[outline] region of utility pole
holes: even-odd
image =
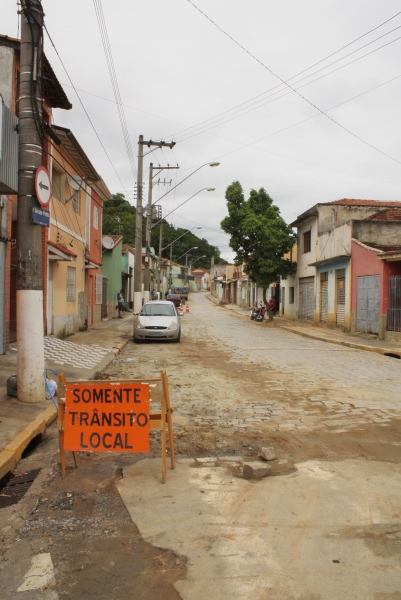
[[[170,268],[169,285],[170,289],[172,289],[172,280],[173,282],[172,273],[172,263],[173,257],[172,253],[173,249],[171,245],[170,250]]]
[[[161,282],[162,260],[162,254],[163,232],[163,221],[160,222],[159,237],[159,247],[158,258],[159,256],[158,265],[158,275],[157,288],[157,292],[159,293],[159,297],[160,299],[161,286]]]
[[[18,401],[29,403],[44,402],[45,394],[43,373],[44,367],[43,285],[42,278],[42,226],[32,223],[32,208],[38,205],[35,190],[35,177],[37,169],[42,165],[43,141],[42,132],[42,116],[43,48],[42,44],[43,12],[40,0],[21,1],[20,83],[19,102],[19,157],[17,223],[17,363]]]
[[[151,222],[152,218],[153,182],[153,178],[157,176],[162,170],[175,169],[180,167],[169,167],[171,166],[164,167],[158,166],[156,175],[153,177],[153,163],[150,163],[149,174],[149,181],[148,200],[146,218],[146,254],[145,261],[144,284],[144,300],[145,302],[149,301],[150,291],[150,283],[151,279],[150,274],[150,255],[151,233],[152,227]]]
[[[142,219],[143,215],[142,200],[143,174],[143,160],[144,156],[143,149],[144,145],[150,147],[155,146],[160,148],[165,146],[171,149],[175,146],[175,142],[154,142],[151,140],[145,141],[140,134],[138,142],[138,168],[136,219],[135,244],[134,282],[134,313],[139,313],[142,307]]]
[[[150,291],[150,250],[151,228],[152,201],[153,181],[153,163],[150,163],[149,172],[149,178],[148,201],[146,217],[146,252],[145,261],[144,284],[144,301],[145,303],[149,301]]]

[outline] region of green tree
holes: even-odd
[[[120,193],[117,193],[110,199],[103,202],[103,235],[123,235],[123,244],[128,244],[135,247],[135,232],[136,220],[135,209],[125,198],[124,194]]]
[[[135,247],[136,209],[129,202],[122,193],[117,193],[110,199],[103,202],[103,235],[123,235],[123,243]],[[178,257],[194,247],[198,248],[192,252],[189,258],[189,263],[196,258],[200,256],[206,256],[196,262],[196,267],[210,268],[211,256],[213,255],[216,263],[226,263],[220,256],[220,252],[218,248],[208,243],[206,239],[200,238],[186,228],[175,228],[163,219],[163,247],[165,247],[175,240],[183,236],[177,243],[173,245],[173,253],[174,257]],[[159,226],[157,225],[151,229],[151,245],[157,254],[159,250]],[[145,229],[146,219],[143,219],[142,227],[143,243],[145,247],[145,238],[146,234]],[[170,254],[170,248],[167,248],[162,254],[164,258],[169,258]]]
[[[235,265],[244,265],[244,269],[251,281],[263,289],[263,301],[267,307],[266,292],[268,286],[277,280],[278,276],[286,279],[288,274],[296,270],[296,263],[283,257],[290,251],[296,242],[296,236],[289,225],[282,218],[278,207],[274,205],[272,199],[262,187],[259,191],[252,189],[246,201],[241,184],[237,180],[227,187],[225,198],[227,199],[228,216],[224,218],[221,224],[222,229],[231,236],[230,241],[230,247],[236,252]]]

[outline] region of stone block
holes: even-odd
[[[243,464],[243,475],[245,478],[252,479],[261,478],[266,476],[270,474],[272,470],[271,466],[260,462],[251,462]]]
[[[273,447],[262,447],[259,452],[258,457],[259,458],[265,461],[268,461],[276,459],[276,456],[275,451]]]

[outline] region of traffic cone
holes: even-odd
[[[190,305],[186,304],[186,313],[189,313],[189,306]]]

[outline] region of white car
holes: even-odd
[[[134,343],[139,343],[146,340],[152,340],[156,339],[165,340],[169,340],[175,342],[180,342],[181,332],[180,320],[175,305],[169,301],[151,301],[144,304],[140,312],[135,319],[134,324],[133,339]]]

